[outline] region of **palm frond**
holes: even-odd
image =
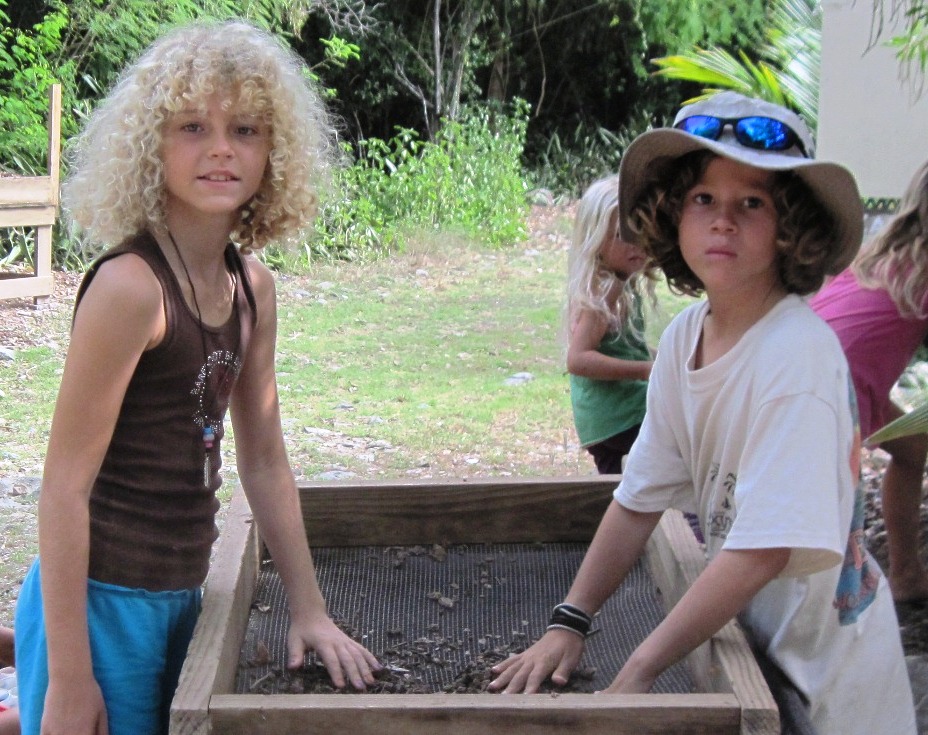
[[[928,433],[928,399],[904,415],[886,425],[865,440],[867,444],[876,445],[894,439],[921,433]]]
[[[765,43],[759,50],[757,60],[752,60],[741,50],[737,56],[720,47],[711,47],[651,60],[659,68],[655,75],[703,84],[703,97],[722,90],[732,90],[789,107],[797,111],[812,128],[816,128],[821,46],[821,8],[818,0],[773,0],[769,13],[769,23],[765,33]]]
[[[703,94],[697,100],[724,90],[736,91],[747,96],[757,97],[782,105],[788,104],[788,96],[780,82],[775,70],[764,62],[754,62],[742,51],[737,58],[725,49],[714,47],[707,49],[697,49],[681,54],[653,59],[652,63],[659,67],[655,75],[703,84]]]
[[[691,52],[672,56],[657,58],[651,61],[660,68],[655,75],[673,79],[679,79],[708,85],[740,90],[750,87],[750,78],[738,61],[723,49],[715,48],[705,50],[696,48]]]

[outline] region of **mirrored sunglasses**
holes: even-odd
[[[707,115],[692,115],[678,122],[674,127],[696,136],[712,140],[718,140],[725,126],[731,124],[736,140],[742,145],[748,148],[767,151],[784,151],[796,146],[804,158],[810,157],[798,134],[784,122],[773,118],[762,116],[750,116],[738,118],[723,118]]]

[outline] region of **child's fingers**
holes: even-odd
[[[559,686],[563,686],[567,684],[571,674],[576,667],[576,661],[571,661],[565,658],[560,663],[552,674],[551,677],[553,683]]]
[[[381,664],[374,654],[364,647],[359,645],[360,652],[371,672],[378,671],[383,668],[383,664]]]
[[[546,666],[536,661],[524,661],[521,666],[517,669],[509,682],[503,691],[506,693],[526,693],[531,694],[537,692],[542,684],[548,676],[550,669]]]
[[[304,664],[305,656],[308,651],[304,646],[301,650],[291,649],[288,659],[287,668],[292,669],[300,668]]]
[[[535,693],[549,672],[543,667],[538,666],[537,662],[527,658],[521,653],[502,662],[493,668],[494,673],[499,672],[499,676],[487,686],[492,691],[502,691],[506,693]]]
[[[334,648],[330,645],[316,647],[315,653],[324,665],[330,676],[334,685],[338,689],[344,688],[346,682],[346,678],[338,655]]]
[[[364,648],[346,636],[343,641],[329,641],[315,649],[316,654],[326,668],[336,688],[342,689],[350,682],[351,686],[360,690],[365,689],[367,684],[372,684],[375,679],[372,671],[381,668],[379,662]]]
[[[371,663],[368,659],[369,653],[361,646],[346,636],[344,642],[336,646],[336,654],[339,665],[346,678],[355,689],[365,689],[367,684],[372,684],[374,680]],[[374,665],[379,665],[374,659]]]
[[[583,651],[583,640],[572,633],[563,631],[551,631],[526,651],[511,657],[493,667],[492,671],[499,675],[489,685],[490,691],[503,691],[507,693],[536,693],[549,675],[556,685],[565,685],[579,661]]]
[[[491,671],[495,674],[501,674],[517,663],[521,655],[522,654],[513,654],[501,662],[491,667]]]

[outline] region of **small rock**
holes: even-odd
[[[0,478],[0,495],[15,497],[38,494],[41,486],[42,477],[13,477],[11,478]]]
[[[329,481],[330,480],[339,480],[348,479],[356,476],[356,473],[345,470],[332,470],[321,473],[315,477],[316,479]]]
[[[521,385],[534,379],[534,374],[527,372],[519,372],[503,380],[505,385]]]

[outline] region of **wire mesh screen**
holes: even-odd
[[[487,668],[512,653],[523,650],[544,633],[553,605],[564,597],[586,551],[587,544],[491,544],[420,547],[337,547],[312,549],[318,577],[331,617],[358,639],[405,682],[402,692],[481,691],[490,678]],[[615,595],[608,600],[595,620],[582,660],[568,690],[589,693],[607,687],[631,652],[663,618],[663,606],[643,563],[639,561]],[[237,672],[236,693],[304,691],[285,670],[288,617],[284,589],[272,562],[262,564]],[[660,693],[686,693],[694,689],[687,667],[681,663],[663,672],[652,691]],[[315,665],[309,656],[308,668]]]

